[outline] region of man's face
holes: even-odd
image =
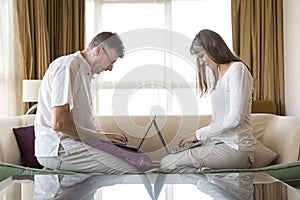
[[[113,67],[113,65],[116,61],[118,58],[118,56],[115,50],[107,48],[100,46],[96,55],[96,56],[93,68],[93,72],[97,74],[99,74],[104,71],[112,71]]]

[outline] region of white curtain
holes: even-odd
[[[0,46],[1,44],[0,53],[0,89],[1,93],[0,104],[0,117],[13,116],[20,115],[23,109],[21,97],[22,92],[21,87],[23,76],[23,71],[20,65],[19,61],[22,55],[20,55],[19,46],[17,19],[17,15],[16,0],[1,0],[0,3]]]

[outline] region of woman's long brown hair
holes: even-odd
[[[207,29],[203,29],[196,35],[193,41],[191,46],[190,51],[192,55],[197,55],[204,50],[207,55],[213,61],[218,64],[227,64],[231,62],[244,62],[240,58],[233,54],[226,44],[222,37],[217,33],[213,31]],[[198,69],[197,76],[197,88],[201,95],[209,93],[214,90],[217,82],[218,76],[218,69],[212,70],[211,77],[207,77],[206,65],[202,64],[197,56],[197,65]]]

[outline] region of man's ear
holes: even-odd
[[[102,45],[99,45],[95,47],[96,53],[98,56],[100,54],[103,48]]]

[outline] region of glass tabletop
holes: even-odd
[[[70,175],[45,175],[23,176],[14,176],[5,180],[0,183],[0,200],[29,200],[34,199],[38,200],[59,199],[109,200],[120,199],[124,200],[128,199],[133,200],[180,200],[185,199],[190,200],[197,199],[210,200],[214,199],[223,200],[236,200],[234,199],[248,200],[252,199],[259,200],[278,199],[283,200],[300,199],[300,195],[298,191],[292,187],[266,174],[240,173],[226,173],[222,174],[151,174],[129,175],[80,174]]]

